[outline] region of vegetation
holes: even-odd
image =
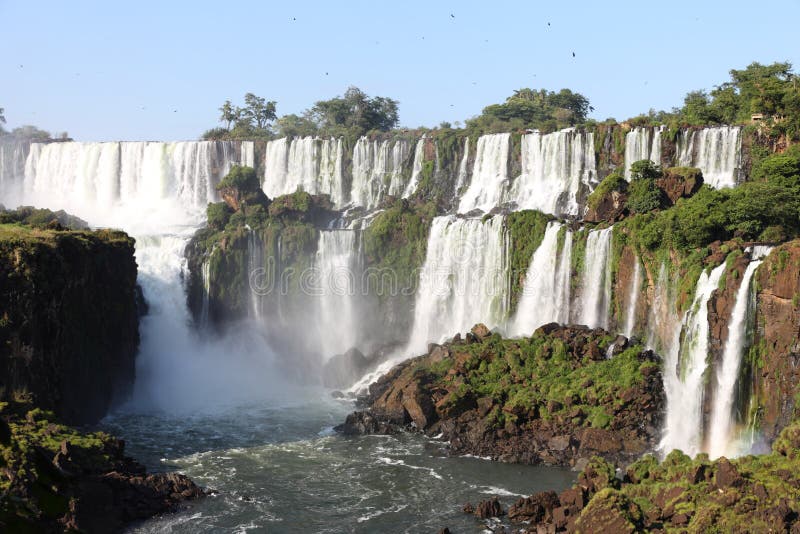
[[[625,193],[628,188],[628,183],[624,176],[620,170],[615,170],[606,177],[594,190],[588,197],[587,204],[590,209],[596,209],[602,200],[615,191]]]
[[[69,214],[62,210],[55,212],[48,209],[39,209],[28,206],[22,206],[14,210],[3,210],[0,205],[0,224],[19,224],[42,229],[57,229],[61,228],[73,230],[80,230],[88,228],[88,224],[79,218]]]
[[[276,101],[269,101],[252,93],[246,93],[244,97],[245,106],[241,107],[233,105],[230,100],[226,100],[220,108],[220,121],[226,125],[224,128],[214,128],[205,132],[202,137],[206,139],[269,139],[274,135],[271,126],[276,119]]]
[[[542,89],[538,90],[523,88],[516,91],[501,104],[493,104],[484,108],[481,115],[467,121],[467,130],[483,133],[502,132],[532,128],[547,132],[584,123],[588,114],[593,109],[585,96],[567,89],[561,89],[558,93]]]
[[[365,257],[367,268],[378,276],[369,276],[370,292],[382,299],[397,295],[397,291],[403,296],[413,296],[418,282],[418,271],[424,262],[430,225],[436,211],[434,203],[420,204],[413,204],[404,199],[399,199],[389,208],[377,215],[370,225],[363,231]],[[385,287],[384,273],[391,273],[393,280],[393,288]]]
[[[509,214],[506,221],[511,241],[510,252],[511,250],[510,267],[511,278],[510,297],[511,308],[509,313],[513,314],[516,308],[523,289],[528,268],[533,255],[543,240],[548,223],[553,217],[535,210],[526,210]]]

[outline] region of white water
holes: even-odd
[[[506,133],[483,135],[478,139],[475,160],[472,173],[470,185],[461,198],[458,209],[458,213],[467,213],[478,208],[486,213],[501,203],[502,195],[508,179],[508,164],[510,140],[510,134]]]
[[[581,298],[579,322],[592,328],[608,328],[611,297],[611,242],[614,228],[590,231],[587,238],[581,288]]]
[[[588,193],[596,180],[596,169],[593,133],[586,133],[571,128],[544,135],[537,132],[521,136],[521,160],[522,172],[502,198],[503,202],[514,202],[519,209],[533,209],[561,216],[580,216],[582,207],[579,203],[579,196],[583,190]]]
[[[467,137],[464,142],[464,151],[458,168],[456,184],[455,183],[454,193],[457,197],[461,192],[461,190],[466,183],[468,174],[469,151],[470,143],[469,137]]]
[[[509,329],[509,334],[513,336],[527,336],[532,334],[535,329],[544,324],[551,322],[567,323],[569,319],[570,301],[570,272],[571,232],[566,232],[562,252],[558,255],[558,236],[563,227],[560,223],[552,222],[548,225],[542,242],[533,255],[525,277],[525,281],[515,317]]]
[[[240,148],[241,153],[240,156],[240,165],[255,168],[255,143],[251,141],[242,141]]]
[[[314,137],[302,137],[289,140],[285,138],[269,141],[266,146],[264,183],[263,188],[266,195],[271,198],[295,192],[299,189],[311,194],[329,194],[334,205],[338,207],[344,206],[348,199],[343,187],[342,168],[342,139],[322,139]]]
[[[404,140],[388,141],[369,140],[366,136],[357,141],[353,151],[352,168],[353,175],[352,182],[351,201],[353,205],[361,206],[369,210],[376,208],[384,198],[387,193],[396,196],[406,197],[413,193],[418,179],[421,166],[423,139],[419,140],[416,146],[414,161],[414,168],[417,172],[406,185],[403,171],[410,156],[410,150],[408,142]]]
[[[704,395],[704,378],[707,368],[709,334],[708,313],[708,302],[714,290],[718,287],[721,276],[727,266],[723,263],[709,273],[704,270],[697,283],[693,303],[684,317],[680,350],[669,353],[665,361],[664,374],[664,382],[667,399],[667,407],[665,433],[660,448],[666,453],[674,449],[679,449],[691,456],[695,456],[701,449],[703,443],[702,414]]]
[[[142,320],[140,353],[137,358],[137,375],[131,408],[189,413],[276,394],[273,357],[261,338],[246,328],[233,338],[215,342],[199,340],[191,328],[183,282],[186,275],[185,247],[192,234],[203,221],[207,202],[217,200],[214,186],[235,161],[234,144],[224,142],[141,143],[114,142],[110,143],[75,143],[33,144],[26,165],[25,202],[37,206],[66,210],[88,221],[91,225],[121,228],[136,238],[136,258],[140,282],[150,311]],[[219,354],[225,354],[225,365],[220,365]]]
[[[0,196],[7,202],[15,202],[18,198],[24,178],[25,162],[29,148],[27,143],[19,141],[10,141],[0,140]],[[8,204],[6,208],[16,207],[16,205]]]
[[[625,143],[624,166],[625,164],[624,175],[626,180],[630,181],[630,168],[632,163],[643,160],[649,160],[661,166],[661,134],[664,128],[664,127],[653,128],[637,127],[627,133]]]
[[[738,184],[741,161],[741,127],[735,126],[721,126],[699,130],[684,130],[681,134],[678,141],[678,165],[683,166],[697,167],[702,170],[704,182],[716,188],[733,187]]]
[[[247,263],[248,271],[245,276],[248,282],[247,292],[249,305],[248,312],[248,316],[259,322],[263,319],[263,296],[258,289],[258,285],[255,283],[265,270],[266,260],[265,255],[264,244],[261,235],[256,231],[250,230],[248,234]]]
[[[735,422],[735,415],[732,410],[735,397],[735,387],[746,342],[748,330],[747,323],[754,295],[751,291],[751,282],[753,274],[762,261],[750,261],[742,278],[728,325],[728,335],[721,364],[717,368],[715,376],[716,384],[710,419],[708,442],[708,451],[712,459],[725,455],[737,455],[740,451],[732,449],[732,433]]]
[[[631,281],[631,285],[629,289],[624,334],[628,337],[632,336],[636,327],[636,310],[641,289],[641,264],[637,257],[635,261],[633,277]]]
[[[425,141],[425,136],[424,136],[416,142],[411,178],[402,195],[403,198],[407,198],[412,196],[417,188],[423,166]],[[401,175],[399,168],[396,174]]]
[[[429,342],[439,342],[458,333],[466,332],[475,324],[481,322],[492,328],[498,326],[505,319],[508,282],[508,247],[503,217],[496,216],[484,222],[479,219],[460,219],[452,216],[436,217],[432,223],[425,261],[421,271],[415,306],[412,332],[408,348],[405,352],[407,356],[423,352]]]
[[[326,357],[342,353],[356,346],[359,339],[361,321],[358,311],[358,258],[356,246],[356,232],[352,230],[320,231],[315,266],[318,278],[314,293],[317,297],[317,307],[316,336],[319,347],[319,353]]]

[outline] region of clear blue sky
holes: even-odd
[[[501,1],[310,2],[297,0],[278,2],[195,1],[185,2],[138,0],[127,2],[0,0],[0,106],[5,108],[9,128],[30,123],[54,132],[66,130],[77,140],[193,139],[217,123],[217,109],[226,98],[238,103],[247,91],[278,101],[278,114],[299,113],[315,101],[339,95],[352,84],[372,95],[390,96],[400,101],[401,125],[413,127],[467,119],[521,87],[576,90],[587,96],[595,108],[594,118],[626,118],[652,108],[667,109],[680,104],[688,90],[711,87],[728,79],[727,71],[753,62],[792,61],[800,71],[800,46],[794,26],[800,18],[800,1],[747,2],[651,1],[602,2],[590,1],[513,2]]]

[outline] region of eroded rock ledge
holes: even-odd
[[[460,335],[442,345],[431,345],[427,354],[400,364],[370,386],[368,395],[362,401],[366,409],[352,414],[336,429],[346,434],[390,433],[404,430],[416,431],[448,440],[450,453],[454,455],[472,454],[506,462],[580,467],[593,454],[617,461],[630,461],[655,447],[664,403],[660,364],[655,354],[601,329],[550,324],[538,329],[530,338],[504,339],[478,324],[462,339]]]

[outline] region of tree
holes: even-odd
[[[305,116],[299,116],[295,114],[288,114],[281,117],[277,120],[278,134],[283,137],[300,137],[313,136],[317,134],[317,125],[309,118]]]
[[[661,167],[650,160],[642,160],[631,163],[630,172],[632,180],[653,179],[653,180],[659,178],[663,175]]]
[[[220,114],[220,121],[226,123],[226,129],[230,130],[232,124],[237,118],[238,114],[236,108],[232,104],[230,100],[226,100],[224,104],[219,108]]]
[[[484,108],[481,116],[468,122],[468,126],[484,131],[488,130],[495,131],[524,128],[535,128],[546,131],[572,126],[585,122],[589,112],[594,111],[586,97],[569,89],[561,89],[558,93],[541,89],[521,88],[517,90],[501,104],[493,104]]]
[[[6,120],[4,116],[4,108],[0,108],[0,123],[5,124],[6,122]]]
[[[370,97],[359,88],[350,86],[343,95],[329,100],[317,101],[307,114],[326,134],[341,134],[362,135],[371,130],[387,131],[395,127],[399,123],[398,105],[397,101],[387,97]]]
[[[265,98],[256,96],[252,93],[247,93],[244,98],[245,102],[245,107],[242,111],[242,117],[246,119],[250,124],[261,130],[266,129],[270,123],[276,119],[276,101],[266,101]]]

